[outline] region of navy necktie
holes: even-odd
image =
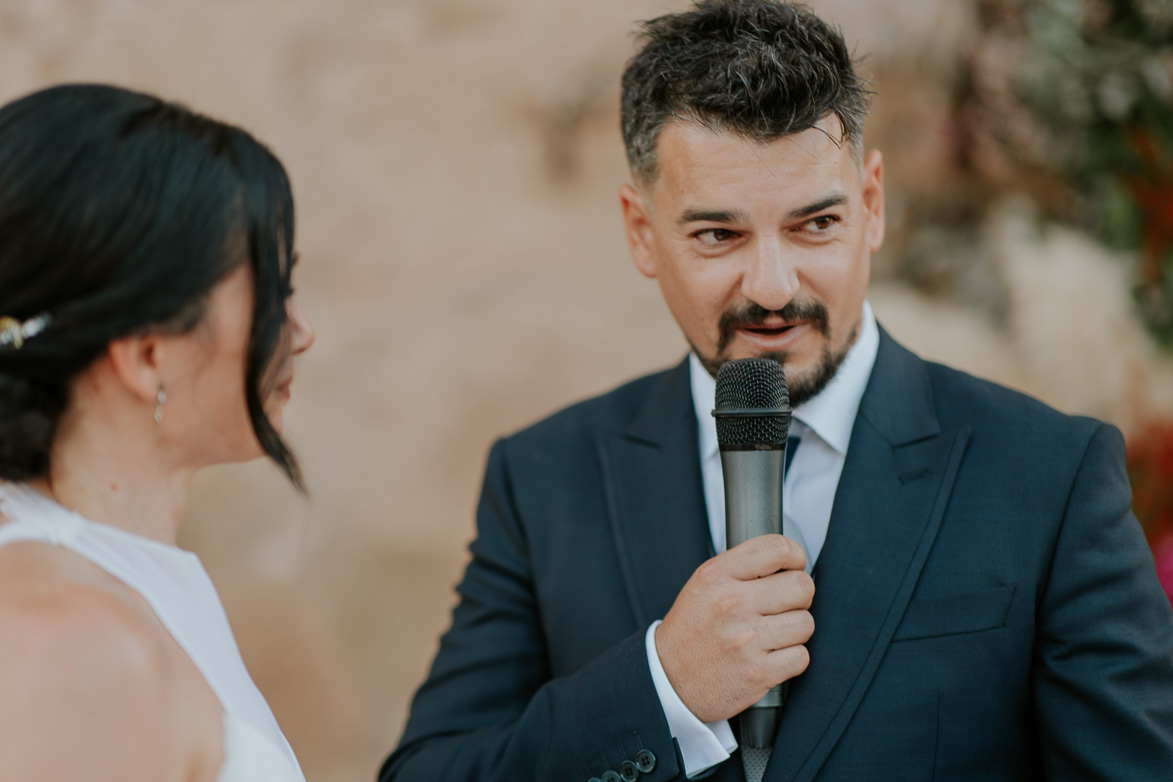
[[[798,447],[801,442],[801,438],[797,436],[789,436],[787,439],[785,462],[785,473],[789,472],[791,464]]]

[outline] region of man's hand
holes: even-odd
[[[757,702],[770,688],[803,672],[810,661],[805,645],[815,629],[809,609],[814,593],[814,582],[804,571],[805,553],[800,545],[778,534],[755,537],[707,561],[693,573],[655,634],[656,648],[668,680],[684,704],[704,723],[730,718]]]

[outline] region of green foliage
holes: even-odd
[[[1163,343],[1173,348],[1173,0],[991,0],[983,4],[988,30],[1017,41],[1019,57],[1014,70],[1016,92],[1038,125],[1041,138],[1031,150],[1016,150],[1016,157],[1066,180],[1073,190],[1072,218],[1116,248],[1138,250],[1137,298],[1146,320]]]

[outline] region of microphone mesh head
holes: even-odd
[[[779,410],[776,415],[729,415],[716,417],[716,424],[719,446],[778,446],[786,443],[790,411],[788,391],[782,365],[772,359],[748,358],[728,361],[720,367],[716,381],[715,412],[726,410]]]

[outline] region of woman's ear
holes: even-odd
[[[159,390],[163,383],[160,371],[163,357],[166,347],[163,339],[156,335],[149,334],[141,336],[129,336],[113,341],[108,345],[107,352],[114,373],[132,395],[146,403],[155,404]]]

